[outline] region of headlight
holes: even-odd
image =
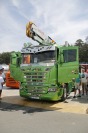
[[[57,90],[57,88],[50,88],[49,87],[48,92],[56,92]]]

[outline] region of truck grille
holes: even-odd
[[[42,72],[38,69],[32,69],[34,70],[27,72],[29,71],[24,71],[24,73],[26,80],[28,86],[42,86],[44,84],[46,72]]]
[[[26,87],[27,89],[26,90],[28,93],[33,94],[40,94],[38,93],[42,94],[47,93],[48,84],[48,80],[46,78],[48,77],[46,76],[48,71],[50,71],[50,70],[49,66],[48,68],[34,68],[32,67],[27,69],[23,68],[22,69],[22,70],[24,74],[24,78],[26,79],[26,84],[27,82]]]
[[[40,75],[41,74],[37,73],[32,74],[34,73],[29,73],[29,75],[26,75],[26,80],[29,85],[43,85],[44,79],[44,74]]]

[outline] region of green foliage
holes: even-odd
[[[79,62],[81,62],[88,63],[88,44],[83,42],[81,39],[78,39],[75,44],[75,46],[79,46]]]
[[[85,43],[81,40],[83,39],[78,39],[75,43],[76,46],[82,47],[84,44]]]
[[[10,62],[10,56],[11,52],[4,52],[0,54],[0,64],[9,64]]]

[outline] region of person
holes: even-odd
[[[2,76],[4,80],[5,81],[6,81],[6,77],[4,72],[4,68],[2,68]]]
[[[86,91],[87,91],[86,93],[88,93],[88,74],[88,70],[87,68],[86,73],[87,85]]]
[[[3,85],[4,84],[4,80],[2,76],[2,68],[0,66],[0,100],[3,98],[1,98]]]
[[[82,89],[82,94],[83,96],[85,92],[87,96],[87,72],[86,74],[85,69],[82,69],[81,72],[81,77]]]
[[[79,75],[75,80],[75,83],[74,94],[73,98],[76,98],[77,89],[78,90],[78,94],[79,92],[78,97],[81,97],[81,93],[80,89],[81,83],[80,72]]]

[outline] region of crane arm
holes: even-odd
[[[39,29],[38,28],[34,23],[30,22],[28,22],[26,26],[26,33],[27,37],[29,37],[36,41],[41,45],[45,44],[46,43],[55,44],[56,42],[48,36],[43,33],[45,32],[43,32]]]

